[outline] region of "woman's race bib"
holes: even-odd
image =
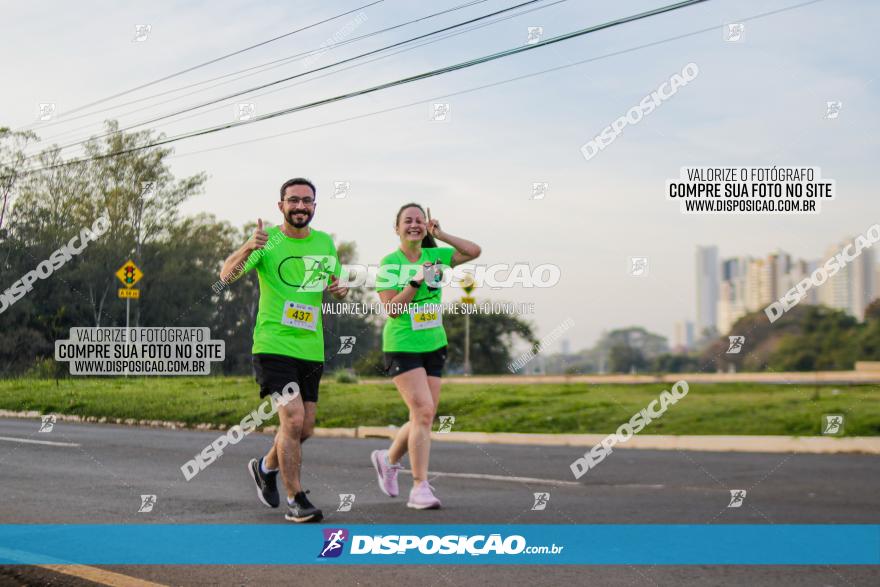
[[[414,331],[440,327],[442,326],[442,314],[440,304],[426,304],[417,307],[410,312],[412,327]]]

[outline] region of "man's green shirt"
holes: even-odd
[[[331,274],[340,277],[341,267],[333,241],[329,234],[312,228],[306,238],[293,238],[286,236],[278,226],[267,229],[268,241],[265,248],[252,252],[245,264],[243,274],[256,268],[260,289],[259,308],[253,335],[252,352],[284,355],[311,361],[324,361],[323,329],[321,305],[324,290]]]

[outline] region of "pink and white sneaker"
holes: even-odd
[[[416,483],[410,493],[407,507],[415,509],[439,509],[441,506],[441,502],[433,493],[431,485],[426,481]]]
[[[399,494],[399,489],[397,477],[402,465],[398,464],[390,464],[387,457],[388,450],[376,450],[371,453],[371,460],[376,471],[379,488],[385,494],[390,497],[397,497]]]

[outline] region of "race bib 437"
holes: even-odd
[[[318,309],[315,306],[287,301],[284,308],[281,322],[288,326],[314,331],[316,330],[317,313]]]

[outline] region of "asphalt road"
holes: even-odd
[[[575,484],[568,464],[584,451],[574,447],[552,447],[435,443],[432,454],[432,484],[445,505],[442,510],[416,512],[405,507],[405,498],[389,499],[379,492],[369,461],[370,450],[386,446],[386,440],[312,439],[305,444],[303,480],[313,502],[324,510],[327,524],[382,523],[529,523],[552,524],[661,523],[693,524],[758,523],[880,523],[880,457],[859,455],[809,455],[631,450],[619,449]],[[187,483],[179,468],[220,433],[57,422],[50,433],[38,433],[39,420],[0,419],[0,523],[245,523],[286,524],[282,510],[269,510],[258,503],[245,466],[250,457],[264,453],[272,438],[255,433],[227,449],[223,457]],[[429,585],[573,585],[874,585],[880,582],[878,567],[569,566],[565,567],[508,566],[428,567],[117,566],[105,568],[131,576],[173,585],[315,584],[327,582],[367,585],[415,581]],[[0,568],[0,585],[46,584],[48,571],[18,567]],[[731,488],[748,490],[742,508],[728,508]],[[152,513],[138,513],[142,493],[158,496]],[[340,493],[356,495],[351,512],[336,512]],[[550,492],[547,509],[533,512],[534,492]],[[89,584],[55,576],[58,585]],[[78,446],[25,443],[20,440],[74,444]],[[409,489],[410,477],[401,476],[402,493]]]

